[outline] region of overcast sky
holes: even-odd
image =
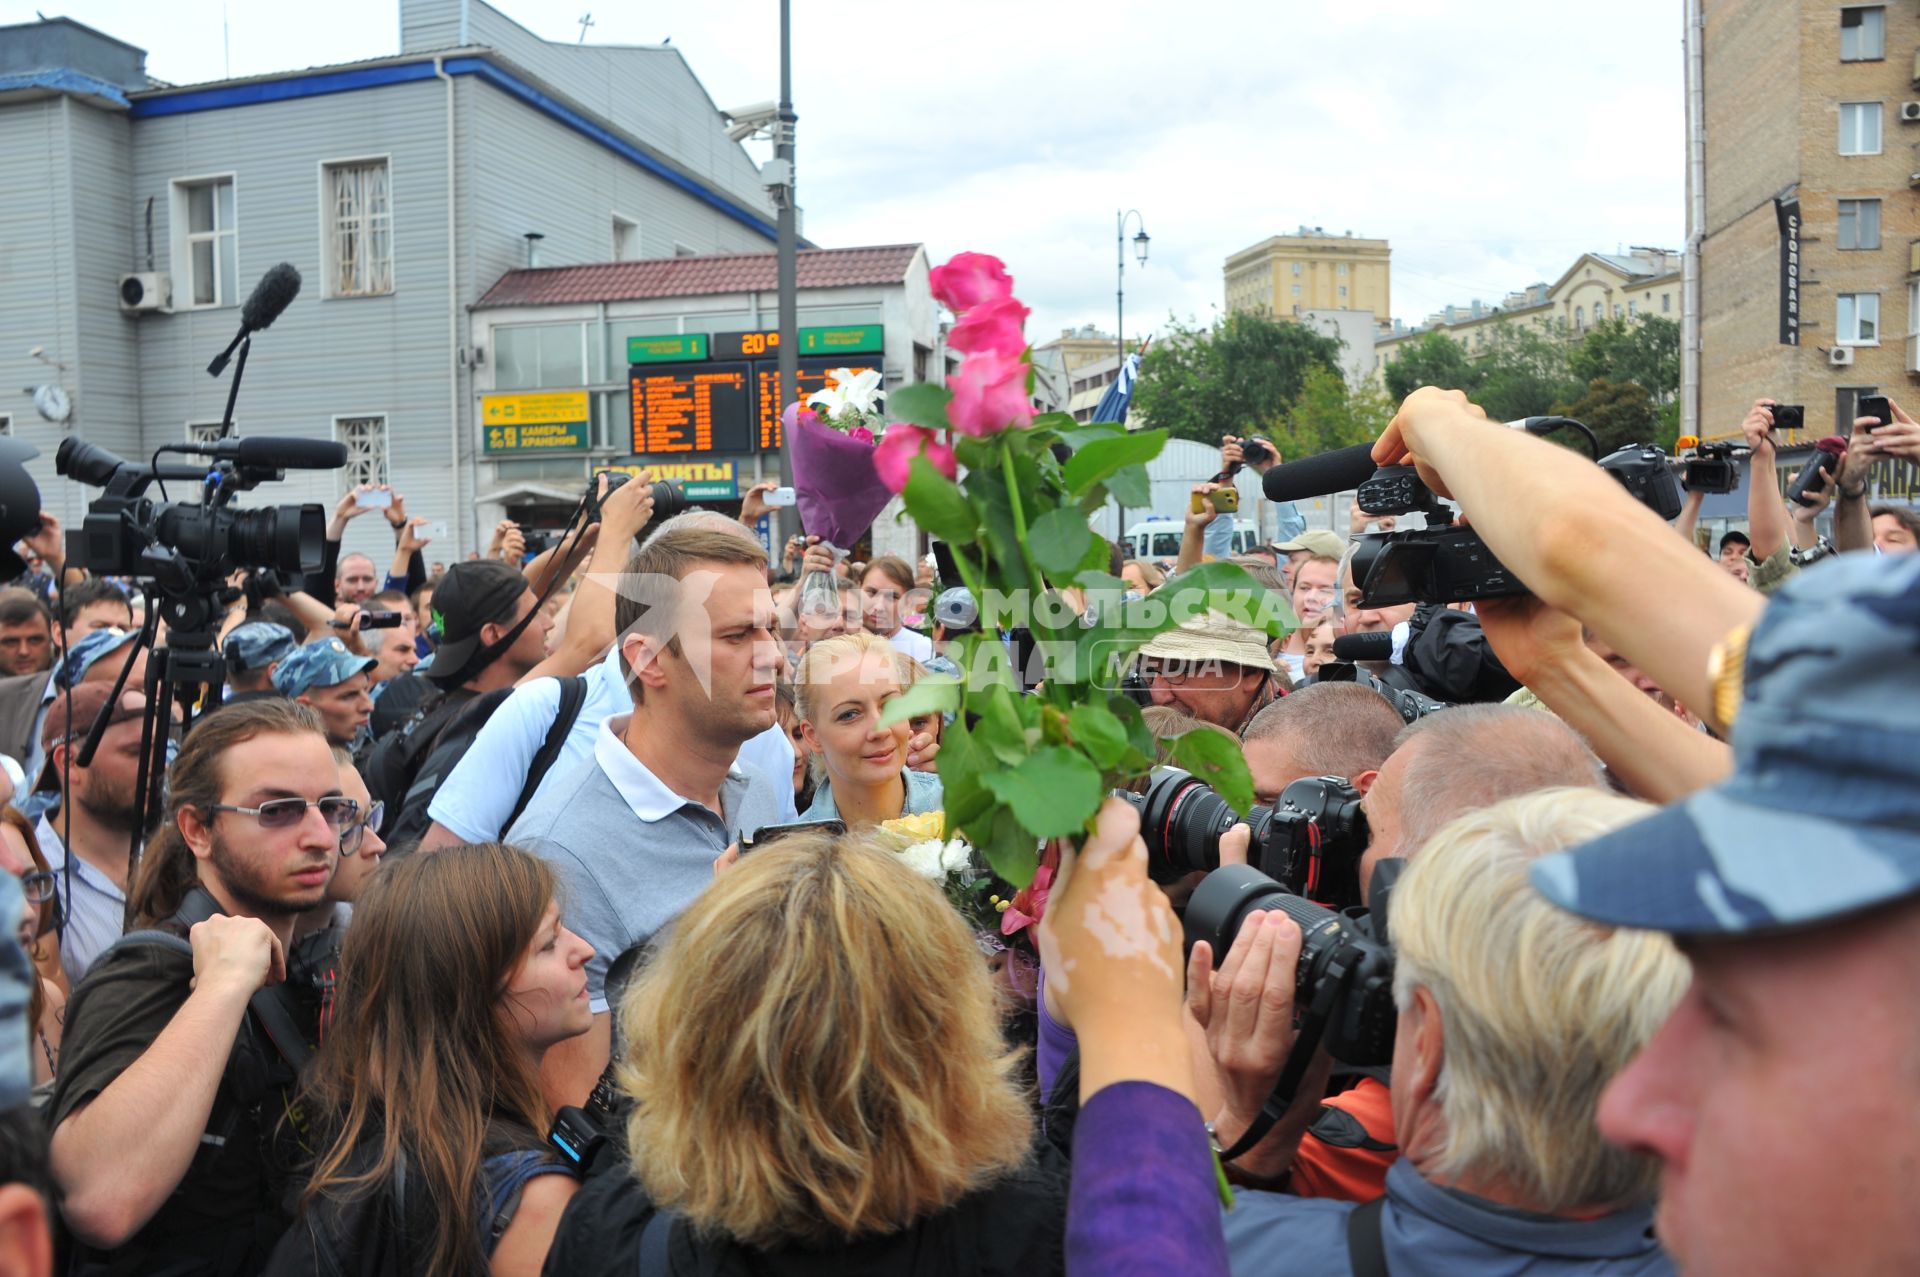
[[[794,38],[799,182],[807,235],[823,246],[922,241],[936,262],[967,248],[1006,259],[1039,341],[1072,324],[1114,325],[1114,212],[1137,207],[1153,240],[1150,264],[1127,269],[1127,332],[1163,327],[1169,313],[1207,320],[1222,303],[1226,255],[1303,223],[1391,241],[1393,313],[1413,323],[1435,308],[1555,279],[1579,252],[1646,243],[1680,248],[1684,224],[1680,7],[1669,0],[1617,0],[1599,9],[1540,0],[1204,0],[1182,4],[971,0],[946,6],[893,0],[797,0]],[[319,6],[227,0],[0,0],[0,23],[64,14],[149,50],[149,73],[177,84],[393,54],[399,41],[397,0],[328,0]],[[593,10],[589,42],[649,44],[671,38],[723,109],[778,95],[778,12],[775,0],[499,2],[495,5],[546,39],[575,41],[578,15]]]

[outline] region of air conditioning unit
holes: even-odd
[[[119,305],[123,313],[142,313],[147,312],[170,313],[172,290],[170,275],[163,272],[137,272],[123,275],[119,282]]]
[[[1838,368],[1853,366],[1855,359],[1855,352],[1851,347],[1843,346],[1835,346],[1828,350],[1828,361],[1830,366]]]
[[[1900,104],[1900,118],[1902,122],[1913,122],[1920,121],[1920,101],[1905,101]]]

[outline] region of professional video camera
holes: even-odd
[[[1411,603],[1442,603],[1524,595],[1527,588],[1493,555],[1475,530],[1455,524],[1455,510],[1430,491],[1412,466],[1373,467],[1370,445],[1363,444],[1272,468],[1262,479],[1268,500],[1290,501],[1356,488],[1357,505],[1370,516],[1424,514],[1426,528],[1356,536],[1349,549],[1349,566],[1364,605],[1380,607]],[[1642,502],[1670,521],[1680,512],[1682,499],[1667,456],[1651,446],[1628,446],[1601,459],[1594,434],[1581,423],[1565,417],[1535,417],[1508,424],[1541,436],[1569,427],[1583,434],[1596,461]]]
[[[1727,440],[1704,442],[1693,436],[1684,436],[1676,442],[1681,485],[1685,490],[1713,494],[1731,493],[1739,486],[1739,462],[1751,455],[1750,448]]]
[[[1337,1060],[1361,1066],[1388,1064],[1392,1059],[1397,1013],[1392,996],[1393,964],[1387,925],[1391,888],[1402,862],[1384,859],[1372,885],[1370,910],[1341,913],[1318,905],[1251,865],[1226,865],[1211,872],[1189,898],[1183,920],[1187,951],[1199,941],[1208,942],[1217,965],[1229,951],[1246,918],[1259,911],[1283,911],[1299,925],[1303,938],[1296,976],[1296,1012],[1306,1018],[1318,1013],[1324,1020],[1324,1045]],[[1315,1046],[1303,1043],[1308,1056]]]
[[[1245,819],[1251,831],[1247,863],[1285,884],[1288,890],[1338,909],[1359,904],[1358,865],[1369,839],[1359,793],[1342,777],[1316,777],[1299,779],[1288,786],[1274,806],[1253,808]],[[1187,874],[1219,867],[1219,839],[1241,819],[1216,791],[1184,770],[1168,767],[1155,770],[1146,795],[1120,794],[1140,811],[1142,834],[1149,854],[1149,874],[1158,882],[1172,882]]]

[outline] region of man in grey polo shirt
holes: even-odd
[[[629,563],[618,594],[615,619],[634,712],[604,722],[591,754],[543,787],[506,839],[549,860],[560,879],[565,924],[595,948],[586,973],[595,1026],[589,1033],[549,1050],[542,1075],[547,1097],[555,1104],[581,1104],[607,1063],[611,1037],[606,977],[613,960],[668,925],[712,879],[713,862],[744,834],[781,819],[784,806],[778,780],[738,765],[740,746],[774,724],[776,674],[781,658],[760,547],[730,533],[691,526],[660,532]]]

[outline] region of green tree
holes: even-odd
[[[1571,353],[1569,362],[1573,374],[1586,385],[1599,378],[1614,383],[1630,383],[1643,387],[1655,405],[1663,406],[1674,401],[1679,391],[1680,365],[1680,328],[1676,322],[1656,315],[1637,319],[1609,318],[1596,325]]]
[[[1445,333],[1436,330],[1428,332],[1405,343],[1395,359],[1385,365],[1384,378],[1388,394],[1396,404],[1421,386],[1432,385],[1447,389],[1458,389],[1473,397],[1480,384],[1481,376],[1464,346]]]
[[[1641,384],[1594,378],[1578,398],[1553,407],[1553,413],[1570,417],[1581,422],[1594,432],[1601,456],[1628,445],[1660,442],[1663,426],[1660,412],[1646,389]],[[1576,439],[1566,430],[1553,436],[1558,441],[1576,447]],[[1663,446],[1672,445],[1669,438]]]
[[[1300,324],[1280,321],[1265,313],[1231,312],[1210,332],[1173,320],[1169,336],[1153,345],[1144,359],[1134,406],[1154,427],[1167,429],[1171,436],[1216,445],[1224,434],[1246,435],[1275,429],[1295,402],[1310,371],[1320,367],[1338,376],[1341,342]]]
[[[1578,398],[1583,383],[1573,375],[1564,328],[1541,328],[1530,323],[1500,323],[1491,326],[1486,343],[1473,357],[1482,377],[1473,398],[1493,419],[1505,421],[1553,412],[1552,405]]]
[[[1390,421],[1397,402],[1371,381],[1350,389],[1341,374],[1317,366],[1307,372],[1300,394],[1278,429],[1275,441],[1286,459],[1304,457],[1376,439]]]

